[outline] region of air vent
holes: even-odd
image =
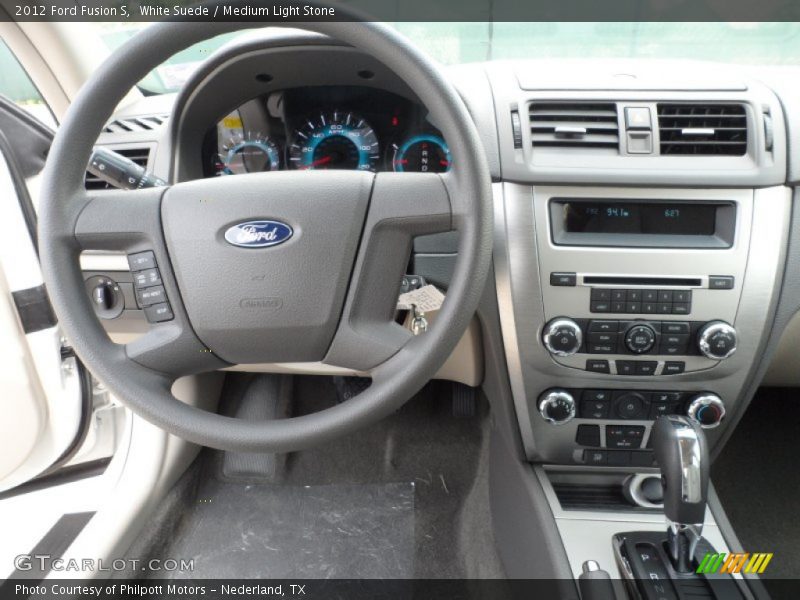
[[[658,111],[661,155],[741,156],[746,154],[748,137],[746,112],[744,105],[730,104],[658,104]]]
[[[530,104],[529,111],[530,129],[533,147],[561,147],[619,151],[619,134],[617,114],[617,106],[613,103],[571,103],[537,103]]]
[[[150,147],[133,148],[121,149],[111,148],[116,152],[130,159],[143,168],[147,168],[150,152]],[[87,172],[85,178],[85,188],[88,190],[99,190],[110,189],[114,187],[90,173]]]
[[[168,120],[169,114],[161,114],[157,115],[153,115],[116,119],[108,123],[103,130],[104,133],[124,133],[146,131],[154,130],[164,124]]]

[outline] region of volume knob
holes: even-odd
[[[700,331],[698,335],[698,348],[703,355],[714,360],[722,360],[728,358],[734,354],[737,348],[737,333],[735,328],[726,322],[720,321],[713,321],[706,324]]]
[[[690,402],[687,411],[687,415],[698,423],[702,428],[707,429],[718,427],[726,412],[722,399],[715,394],[707,393],[693,397]]]
[[[581,348],[583,334],[579,325],[571,319],[565,318],[556,318],[545,326],[543,336],[543,343],[550,353],[557,356],[569,356],[575,354]]]
[[[546,391],[541,398],[539,404],[539,411],[542,417],[548,422],[555,425],[561,425],[566,423],[574,418],[576,413],[575,401],[571,393],[563,389],[553,389]]]

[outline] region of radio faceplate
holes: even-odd
[[[721,398],[728,413],[735,412],[743,388],[757,368],[775,302],[785,255],[791,202],[786,188],[740,189],[583,188],[576,186],[533,186],[507,183],[495,185],[495,267],[501,324],[512,391],[526,453],[530,460],[571,465],[584,460],[582,447],[576,443],[577,425],[587,423],[580,416],[560,426],[543,419],[536,401],[545,390],[557,388],[679,392],[704,390]],[[554,244],[548,205],[553,198],[597,198],[725,203],[734,207],[736,216],[731,247],[724,248],[597,246],[567,246]],[[661,354],[660,349],[636,355],[626,350],[601,354],[584,352],[556,357],[546,350],[543,340],[544,327],[558,317],[587,325],[581,329],[581,344],[588,343],[588,324],[597,321],[635,322],[667,324],[690,323],[690,336],[698,334],[696,325],[719,321],[734,326],[738,332],[737,352],[725,361],[710,360],[693,349],[687,355]],[[672,292],[672,306],[644,314],[644,301],[653,293]],[[616,308],[596,292],[592,312],[592,289],[607,289],[613,302],[614,289],[626,291],[625,313]],[[642,313],[628,312],[627,292],[640,292]],[[626,363],[657,363],[630,375]],[[724,419],[720,427],[708,431],[712,446],[726,428]],[[675,372],[669,363],[685,362],[683,372]],[[619,424],[601,418],[591,422],[602,426]],[[673,313],[676,292],[681,306]],[[649,421],[628,423],[649,427]],[[608,371],[600,361],[608,361]],[[639,302],[635,293],[631,302]]]

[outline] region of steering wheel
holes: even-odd
[[[150,26],[113,54],[86,83],[67,112],[51,148],[42,183],[39,220],[39,241],[42,267],[48,292],[64,332],[83,363],[133,412],[170,433],[197,444],[238,452],[289,452],[320,444],[374,422],[400,407],[436,374],[466,329],[484,290],[491,254],[492,216],[490,175],[475,126],[458,94],[432,61],[388,26],[370,22],[303,23],[302,27],[342,41],[378,59],[405,81],[429,110],[451,148],[455,168],[446,173],[374,173],[361,171],[269,172],[175,183],[169,186],[131,191],[85,191],[83,182],[87,162],[98,135],[125,93],[151,70],[177,52],[214,35],[251,27],[252,23],[163,23]],[[273,421],[250,421],[227,417],[190,406],[173,397],[170,389],[177,378],[241,363],[322,362],[371,373],[372,385],[356,397],[317,413]],[[153,324],[145,335],[126,345],[113,344],[94,313],[79,264],[79,254],[87,249],[153,256],[173,318]],[[415,236],[453,230],[459,231],[458,257],[443,306],[430,330],[416,337],[393,320],[398,291]],[[252,221],[270,221],[278,225],[247,230],[244,240],[261,240],[266,244],[233,245],[226,233]]]

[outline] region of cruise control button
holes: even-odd
[[[160,285],[162,282],[158,268],[153,268],[134,273],[134,285],[138,288]]]
[[[157,323],[172,320],[174,317],[170,304],[165,302],[146,307],[144,308],[145,316],[148,322],[153,323]]]
[[[159,285],[159,286],[150,287],[137,290],[137,301],[141,307],[145,307],[164,302],[166,301],[166,296],[164,287]]]
[[[128,255],[128,263],[132,272],[154,268],[157,266],[154,254],[151,250],[139,253]]]

